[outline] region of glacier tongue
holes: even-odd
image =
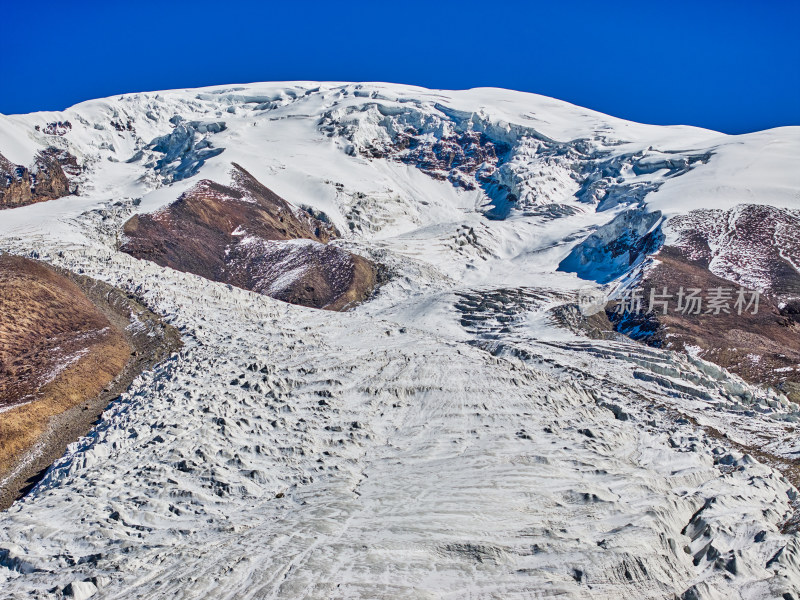
[[[621,385],[587,385],[551,364],[550,371],[509,356],[498,356],[365,311],[331,314],[300,308],[105,251],[83,249],[49,257],[139,293],[182,330],[187,347],[154,372],[141,377],[87,438],[75,444],[29,497],[3,514],[3,585],[13,597],[102,576],[110,577],[99,597],[115,598],[484,597],[526,597],[533,588],[545,596],[618,598],[623,585],[643,598],[662,598],[693,588],[701,598],[706,587],[731,597],[764,598],[774,590],[796,589],[796,541],[778,530],[791,511],[791,485],[775,471],[735,452],[718,467],[719,441],[686,424],[644,427],[644,417],[620,419],[602,403],[620,402]],[[565,344],[540,358],[565,355],[576,372],[593,370]]]

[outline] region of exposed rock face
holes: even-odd
[[[781,311],[797,320],[800,312],[800,232],[800,211],[769,206],[746,204],[727,211],[702,209],[678,216],[669,221],[667,230],[678,233],[677,246],[685,257],[705,265],[715,275],[767,294],[782,306]]]
[[[385,150],[372,146],[365,149],[365,154],[372,158],[381,158],[387,155],[395,154],[400,161],[418,168],[431,177],[442,180],[446,179],[456,186],[469,190],[476,188],[473,176],[478,180],[487,179],[498,163],[510,149],[508,145],[490,140],[486,134],[474,131],[451,132],[431,141],[423,139],[423,134],[414,128],[410,127],[402,133],[398,133],[390,147]]]
[[[67,174],[75,175],[80,172],[75,158],[64,151],[60,151],[54,148],[50,148],[38,154],[32,167],[28,168],[22,165],[14,165],[0,153],[0,209],[17,207],[59,198],[77,192],[77,187],[69,182]]]
[[[743,205],[728,211],[703,209],[673,218],[664,228],[678,239],[675,245],[663,247],[655,256],[657,263],[645,273],[642,283],[644,305],[648,305],[651,289],[661,295],[665,287],[672,296],[672,307],[665,315],[660,305],[651,314],[612,316],[618,330],[654,346],[687,351],[727,368],[751,382],[772,385],[800,401],[797,385],[800,381],[800,277],[800,242],[794,234],[800,227],[800,212],[767,206]],[[729,290],[728,312],[708,313],[705,305],[699,314],[677,313],[674,296],[681,287],[706,291],[718,288]],[[739,289],[748,290],[746,298],[750,302],[752,289],[760,292],[758,311],[743,309],[741,315],[735,305]]]
[[[327,243],[336,233],[333,227],[292,206],[261,184],[240,166],[234,165],[233,185],[227,186],[204,179],[162,211],[147,215],[134,216],[124,226],[126,239],[121,250],[139,258],[267,295],[291,303],[332,310],[341,310],[362,301],[372,292],[377,282],[377,268],[370,261]]]
[[[47,123],[43,128],[38,125],[34,126],[37,131],[41,131],[47,135],[50,135],[62,137],[71,131],[72,125],[70,121],[56,121]]]

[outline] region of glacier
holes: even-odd
[[[800,127],[736,136],[684,126],[662,127],[631,123],[549,98],[499,89],[444,91],[380,83],[284,82],[132,94],[79,104],[61,113],[0,116],[0,153],[16,164],[29,164],[47,146],[70,152],[81,166],[75,195],[0,212],[0,250],[38,258],[115,285],[138,298],[180,330],[185,346],[167,361],[140,376],[86,437],[76,441],[29,494],[0,515],[0,593],[7,598],[569,598],[800,599],[800,537],[797,532],[797,404],[691,355],[645,347],[626,338],[596,339],[560,325],[553,311],[570,310],[588,280],[622,286],[638,277],[649,252],[679,235],[659,223],[698,208],[729,212],[743,202],[792,210],[800,208]],[[374,297],[353,310],[337,313],[297,306],[139,260],[116,250],[123,223],[134,214],[159,211],[203,178],[226,184],[236,162],[275,192],[332,223],[344,235],[333,243],[383,264],[391,276]],[[621,244],[625,260],[606,256],[609,241]],[[70,122],[62,136],[46,133],[47,124]]]

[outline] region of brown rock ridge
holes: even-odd
[[[331,310],[343,310],[363,301],[371,294],[378,282],[378,269],[371,261],[327,243],[337,235],[332,226],[294,207],[260,183],[239,165],[234,164],[232,185],[225,186],[206,179],[201,181],[166,208],[154,213],[134,216],[124,226],[125,241],[120,249],[138,258],[150,260],[158,264],[267,295],[290,303]]]
[[[111,286],[28,259],[5,254],[0,256],[0,414],[0,509],[7,507],[39,478],[50,464],[62,455],[67,445],[89,431],[93,423],[110,401],[124,390],[138,373],[151,367],[179,345],[177,331],[163,324],[152,313]],[[134,321],[140,325],[136,328],[127,327]]]
[[[796,401],[800,401],[800,273],[795,265],[800,264],[800,211],[755,205],[742,205],[728,211],[702,209],[674,218],[667,227],[678,234],[675,245],[663,247],[654,257],[657,262],[644,276],[642,284],[646,306],[653,287],[659,295],[666,286],[668,294],[677,294],[679,288],[700,288],[704,297],[711,288],[728,288],[733,296],[729,304],[729,313],[708,314],[704,304],[701,314],[685,314],[675,311],[676,299],[672,299],[669,312],[663,315],[660,305],[652,314],[619,316],[610,313],[618,330],[651,345],[680,351],[691,350],[704,359],[724,367],[752,383],[763,384],[779,389]],[[758,311],[744,310],[740,313],[734,306],[739,288],[760,291]]]
[[[70,183],[67,174],[77,174],[80,170],[74,157],[66,152],[53,148],[49,148],[37,154],[33,165],[29,168],[11,163],[0,153],[0,209],[12,208],[63,197],[76,192],[77,187]]]

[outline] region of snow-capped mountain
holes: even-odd
[[[9,597],[176,598],[545,598],[800,598],[800,538],[797,533],[797,385],[800,381],[799,261],[800,129],[788,127],[735,137],[691,127],[658,127],[628,122],[548,98],[500,89],[440,91],[398,85],[294,82],[144,93],[86,102],[59,113],[0,116],[0,249],[92,276],[130,292],[181,331],[184,347],[169,360],[140,376],[87,436],[74,444],[27,497],[0,515],[0,587]],[[761,315],[725,313],[726,321],[653,311],[638,320],[578,312],[576,296],[587,284],[620,297],[634,288],[723,287],[761,293]],[[705,335],[715,328],[737,335]]]

